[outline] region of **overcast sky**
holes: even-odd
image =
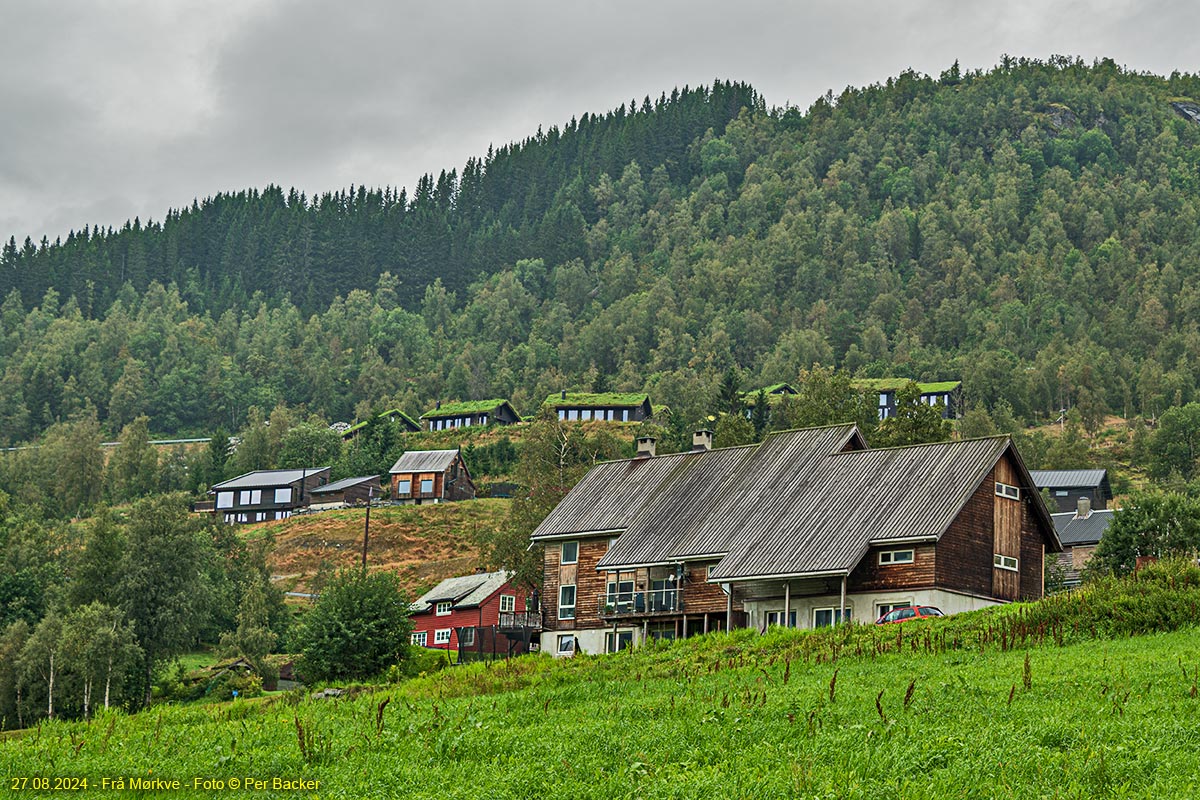
[[[423,172],[461,166],[471,156],[587,112],[604,112],[628,100],[718,78],[750,82],[773,105],[807,106],[826,91],[883,81],[909,67],[935,76],[957,59],[964,69],[993,66],[1003,53],[1043,58],[1054,53],[1109,58],[1129,67],[1161,74],[1198,70],[1200,6],[1195,0],[1076,2],[1017,0],[979,2],[802,2],[791,0],[591,2],[503,0],[472,2],[285,2],[281,0],[88,0],[77,2],[0,0],[0,236],[57,236],[87,224],[118,225],[133,217],[161,219],[166,211],[214,193],[273,183],[314,193],[355,184],[411,186]]]

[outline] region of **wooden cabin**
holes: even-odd
[[[943,408],[942,416],[946,419],[957,419],[962,416],[963,408],[961,380],[937,382],[917,383],[920,394],[920,402],[932,406],[940,403]],[[853,387],[870,395],[874,395],[877,401],[879,419],[883,420],[895,415],[899,390],[909,383],[909,379],[897,378],[884,378],[880,379],[857,379],[852,382]]]
[[[638,457],[594,466],[534,531],[532,541],[544,545],[545,628],[541,647],[552,652],[608,652],[651,638],[671,638],[747,625],[763,630],[770,625],[811,628],[847,621],[870,622],[897,606],[931,604],[951,613],[1043,595],[1043,554],[1063,549],[1044,505],[1009,436],[871,450],[855,425],[840,425],[771,434],[761,444],[711,450],[708,436],[698,435],[692,452],[655,456],[652,442],[640,443]]]
[[[1032,470],[1031,475],[1038,489],[1048,489],[1056,504],[1056,511],[1063,513],[1076,512],[1080,500],[1087,499],[1090,510],[1105,510],[1114,495],[1105,469],[1091,469],[1089,470]]]
[[[310,493],[311,500],[310,509],[324,509],[366,505],[374,498],[380,498],[382,494],[382,486],[379,475],[347,478],[312,489]]]
[[[554,408],[558,419],[565,421],[594,421],[636,422],[650,418],[654,412],[648,395],[635,393],[586,393],[561,391],[548,397],[543,405]]]
[[[476,489],[460,451],[456,449],[442,450],[406,451],[391,468],[390,475],[392,500],[404,503],[422,504],[475,499]]]
[[[390,409],[377,415],[375,420],[398,423],[403,432],[421,432],[421,425],[400,409]],[[365,420],[346,427],[340,432],[343,440],[353,439],[367,427],[369,420]]]
[[[490,424],[509,425],[522,421],[520,416],[509,402],[503,399],[448,403],[444,404],[439,401],[435,409],[422,414],[421,421],[427,431],[449,430],[473,426],[485,426]]]
[[[329,483],[331,467],[321,467],[254,471],[215,485],[208,491],[214,498],[211,511],[229,524],[261,522],[289,518],[294,511],[312,505],[312,491]]]

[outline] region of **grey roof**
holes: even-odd
[[[1056,531],[1062,544],[1068,546],[1096,544],[1100,541],[1114,518],[1115,510],[1093,510],[1087,518],[1080,518],[1076,516],[1076,512],[1057,513],[1052,515]]]
[[[390,473],[427,472],[440,472],[449,468],[459,452],[456,448],[447,450],[432,450],[406,451],[391,468]]]
[[[372,481],[378,482],[380,475],[367,476],[347,478],[315,488],[310,490],[310,494],[317,494],[332,493],[344,490],[360,484]]]
[[[312,476],[330,470],[329,466],[300,469],[263,470],[250,472],[224,482],[213,485],[209,490],[283,487],[300,480],[305,476]]]
[[[511,579],[512,573],[502,570],[494,572],[475,574],[450,578],[444,580],[411,604],[414,613],[426,612],[438,602],[451,601],[455,608],[465,608],[476,607],[485,601]]]
[[[1089,470],[1031,470],[1030,474],[1037,488],[1091,488],[1098,487],[1107,482],[1107,474],[1105,469],[1093,469]]]
[[[759,445],[607,463],[594,467],[533,533],[535,541],[610,530],[620,535],[596,567],[600,569],[630,568],[704,557],[719,558],[712,581],[743,580],[772,576],[846,574],[856,566],[873,542],[938,540],[999,459],[1011,450],[1027,488],[1033,486],[1008,436],[869,451],[854,424],[774,433]],[[1050,519],[1039,497],[1032,493],[1034,507],[1043,519],[1051,550],[1059,549]]]

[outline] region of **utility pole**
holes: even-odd
[[[367,555],[369,535],[370,516],[373,493],[373,486],[368,486],[368,500],[365,518],[363,546],[362,549],[362,569],[365,573],[367,565]]]

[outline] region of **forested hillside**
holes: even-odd
[[[731,365],[743,369],[745,386],[791,380],[815,362],[863,375],[964,379],[968,406],[990,408],[1003,401],[1026,420],[1070,406],[1093,428],[1106,412],[1151,416],[1196,399],[1200,357],[1200,126],[1171,105],[1200,97],[1200,77],[1134,75],[1110,63],[1007,61],[987,73],[902,74],[888,83],[821,97],[810,109],[769,109],[751,88],[733,83],[675,93],[547,131],[421,182],[414,192],[356,189],[311,198],[278,189],[219,196],[170,213],[163,222],[75,234],[57,243],[8,243],[0,263],[0,441],[34,440],[49,424],[93,407],[106,432],[147,413],[154,432],[178,434],[240,428],[250,407],[299,406],[334,422],[395,405],[417,413],[437,399],[509,397],[523,413],[558,388],[647,390],[685,417],[707,413],[714,388]]]

